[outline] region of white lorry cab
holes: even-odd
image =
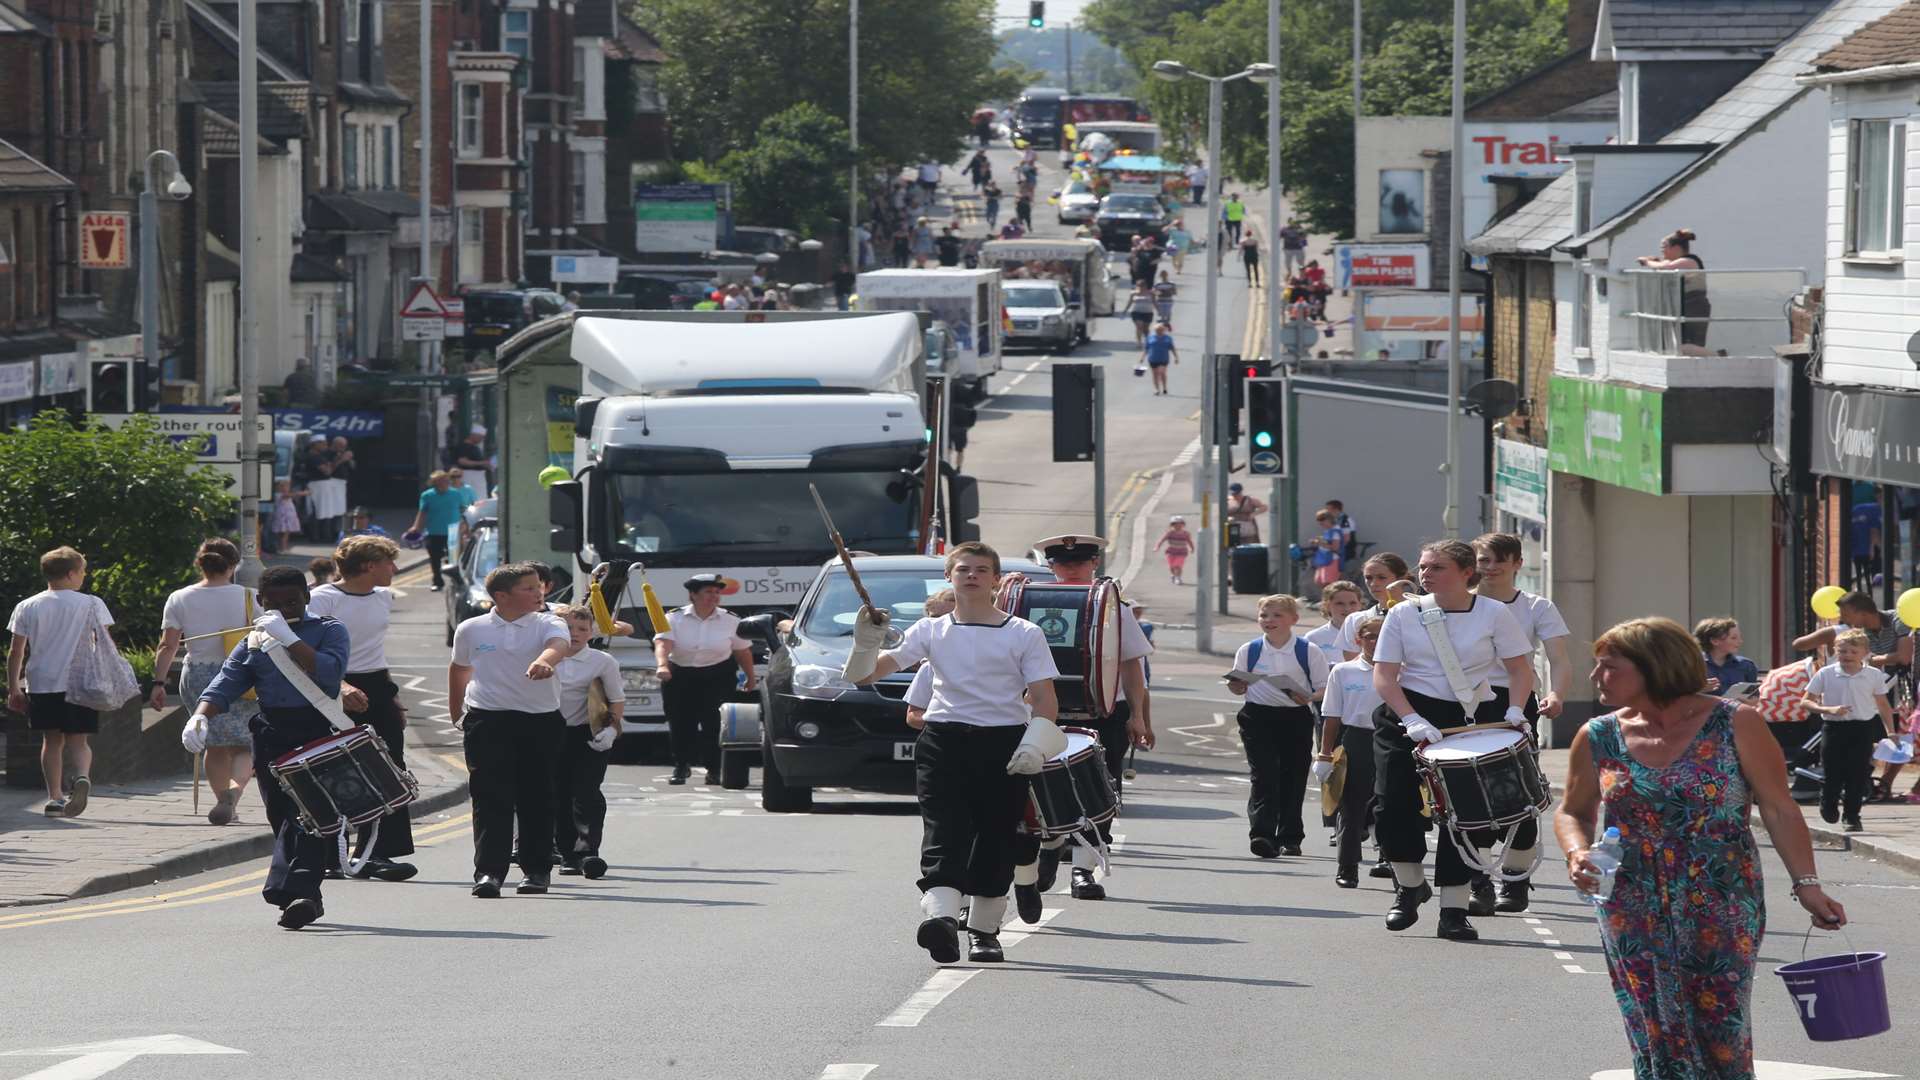
[[[1004,303],[1000,293],[1000,276],[995,270],[945,267],[934,269],[883,269],[858,274],[852,308],[865,312],[923,312],[948,326],[955,347],[948,373],[957,383],[961,397],[984,398],[991,375],[1002,369]]]

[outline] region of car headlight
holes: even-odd
[[[648,694],[658,691],[659,684],[654,671],[644,668],[622,668],[623,685],[627,694]]]
[[[818,665],[797,665],[794,670],[792,683],[795,696],[827,700],[836,699],[843,694],[858,689],[855,685],[842,677],[839,669]]]
[[[1043,320],[1043,325],[1053,326],[1059,324],[1061,320],[1059,316],[1055,315],[1046,315]]]
[[[475,599],[473,607],[483,612],[492,610],[493,606],[493,601],[489,598]]]

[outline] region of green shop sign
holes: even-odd
[[[1548,419],[1549,464],[1552,469],[1651,494],[1664,494],[1663,399],[1659,391],[1559,376],[1550,379]]]

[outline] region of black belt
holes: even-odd
[[[973,724],[961,722],[929,722],[924,725],[926,729],[939,734],[977,734],[985,732],[999,732],[1022,729],[1025,725],[1012,724],[998,725]]]

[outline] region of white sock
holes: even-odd
[[[1037,885],[1038,874],[1037,863],[1017,864],[1014,869],[1014,885]]]
[[[1470,888],[1467,884],[1443,886],[1439,889],[1440,906],[1443,910],[1450,908],[1464,909],[1467,905],[1470,895]]]
[[[958,918],[963,899],[962,895],[957,888],[941,886],[930,888],[924,892],[921,899],[921,906],[924,913],[928,918]]]
[[[1098,866],[1098,859],[1094,850],[1083,843],[1077,843],[1072,847],[1071,865],[1074,870],[1082,870],[1093,871]]]
[[[1500,864],[1503,869],[1514,872],[1530,872],[1534,865],[1535,853],[1536,849],[1531,848],[1520,850],[1509,848],[1502,855]]]
[[[972,897],[969,902],[970,906],[968,929],[982,933],[997,934],[1002,924],[1009,903],[1007,895],[996,897]]]
[[[1397,886],[1405,888],[1416,888],[1425,883],[1426,879],[1424,873],[1423,865],[1418,862],[1392,862],[1392,866]]]

